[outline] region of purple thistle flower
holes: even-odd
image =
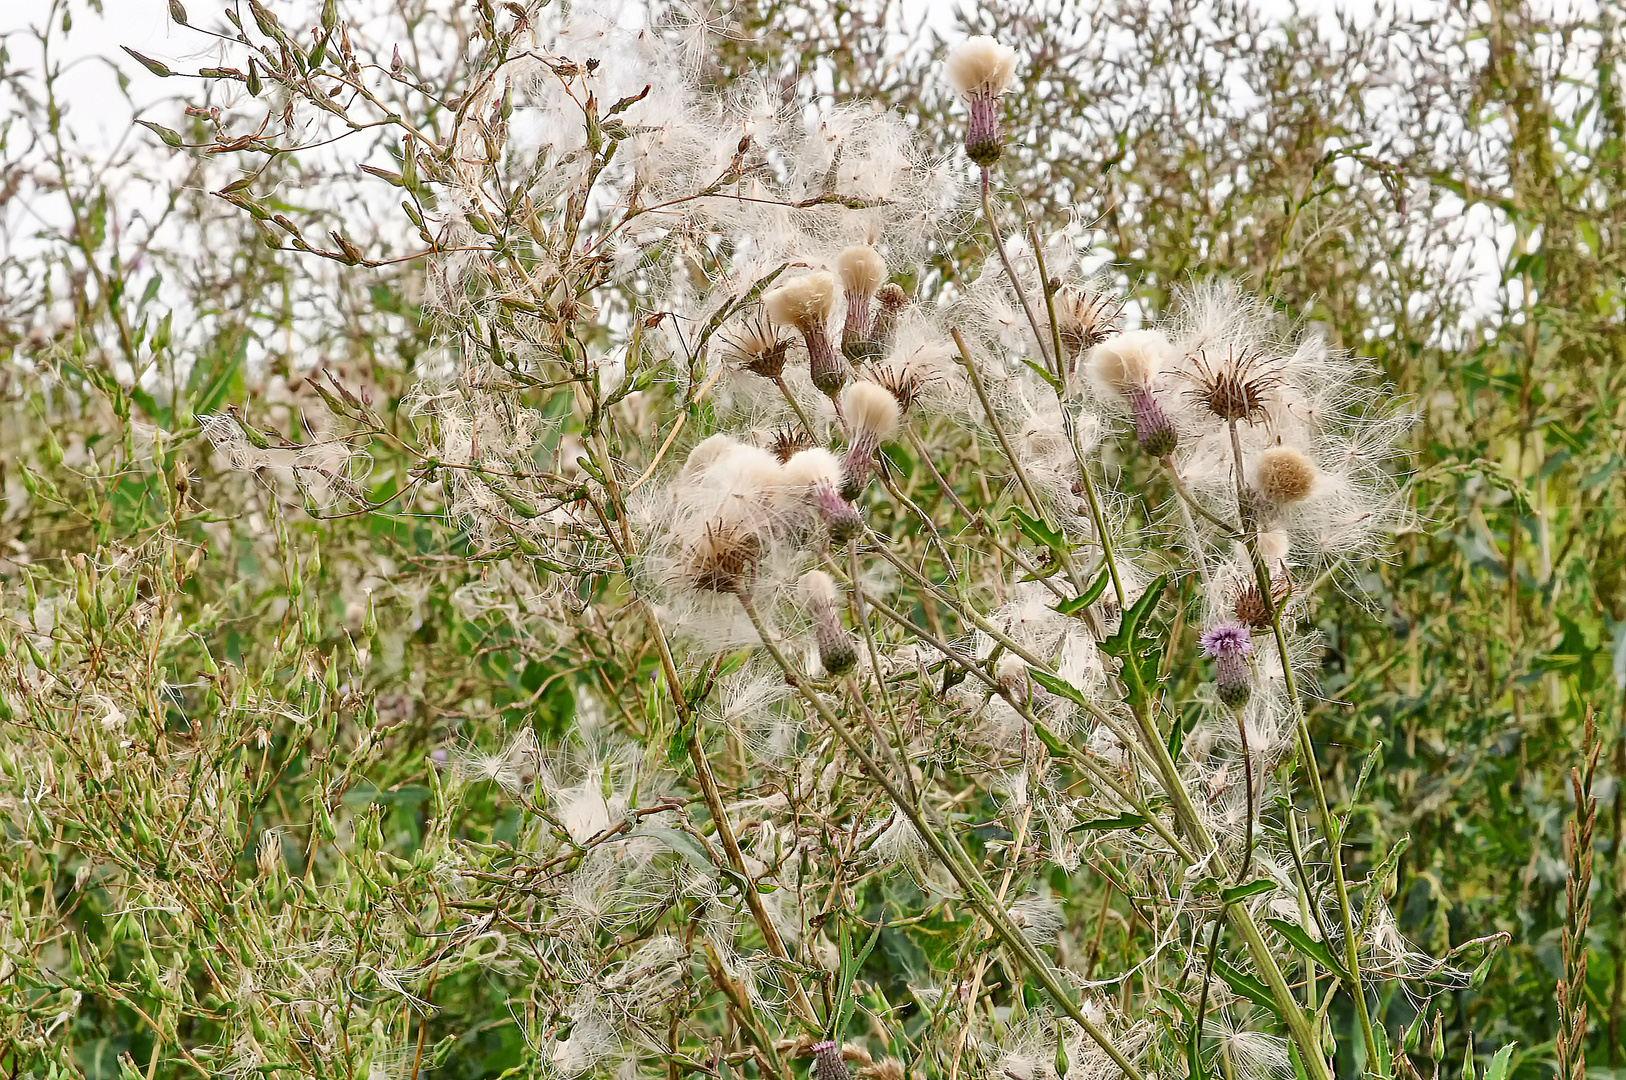
[[[1216,660],[1216,687],[1221,701],[1232,709],[1244,706],[1251,695],[1252,673],[1249,661],[1252,651],[1251,635],[1247,627],[1233,621],[1215,625],[1203,633],[1200,640],[1202,654]]]

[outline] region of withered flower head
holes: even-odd
[[[793,339],[782,332],[774,322],[764,315],[759,314],[746,322],[735,332],[724,338],[728,357],[739,368],[763,378],[776,381],[781,379],[789,350]]]
[[[752,532],[736,523],[719,520],[707,524],[686,553],[686,574],[691,585],[698,590],[726,593],[740,593],[753,576],[761,551],[760,539]]]
[[[1228,422],[1243,421],[1253,424],[1267,416],[1266,396],[1282,381],[1280,375],[1263,353],[1245,350],[1239,354],[1232,350],[1224,361],[1211,364],[1205,353],[1199,353],[1194,362],[1195,374],[1187,375],[1196,385],[1186,393],[1217,417]]]
[[[810,434],[798,425],[787,425],[774,431],[768,442],[767,449],[783,464],[787,462],[800,451],[813,447],[815,443]]]
[[[1291,585],[1287,578],[1273,574],[1270,585],[1271,596],[1268,604],[1256,581],[1248,581],[1237,586],[1233,604],[1233,610],[1238,621],[1256,630],[1263,630],[1272,626],[1272,613],[1285,603],[1291,592]]]
[[[897,402],[900,414],[906,413],[917,402],[924,387],[925,378],[905,367],[878,365],[865,370],[865,378],[881,386],[890,392]]]
[[[1068,285],[1054,293],[1057,322],[1062,341],[1070,357],[1076,358],[1118,332],[1118,321],[1125,301],[1104,293]]]

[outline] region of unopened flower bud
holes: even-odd
[[[812,622],[821,665],[832,675],[843,675],[855,668],[858,658],[856,647],[841,622],[838,593],[832,578],[826,572],[815,570],[803,575],[800,584],[801,595]]]
[[[849,1080],[850,1073],[843,1057],[841,1046],[835,1041],[826,1040],[813,1045],[812,1050],[814,1058],[812,1070],[812,1080]]]
[[[1216,688],[1221,701],[1233,709],[1242,708],[1251,695],[1253,677],[1249,658],[1252,652],[1251,637],[1247,627],[1237,623],[1221,623],[1211,628],[1200,637],[1202,654],[1216,660]]]
[[[909,296],[901,286],[894,282],[888,282],[880,287],[874,298],[876,313],[874,336],[878,345],[883,352],[890,347],[895,336],[897,325],[909,303]]]

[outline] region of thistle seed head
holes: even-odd
[[[1269,503],[1281,506],[1303,501],[1311,494],[1317,475],[1316,467],[1306,455],[1294,448],[1276,445],[1265,450],[1260,454],[1256,468],[1256,484],[1259,494]]]
[[[1281,381],[1281,376],[1261,353],[1244,350],[1241,354],[1231,351],[1224,361],[1211,364],[1205,354],[1199,353],[1194,362],[1194,373],[1187,376],[1195,385],[1186,393],[1216,417],[1227,422],[1245,421],[1252,425],[1268,415],[1267,396]]]
[[[729,360],[741,369],[763,378],[776,381],[781,379],[792,341],[772,320],[763,315],[758,315],[747,322],[732,334],[725,338],[725,346]]]
[[[771,436],[766,448],[783,464],[788,464],[799,452],[814,447],[814,441],[811,435],[798,425],[786,425],[775,430]],[[790,482],[788,474],[785,479]]]

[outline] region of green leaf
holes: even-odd
[[[838,990],[835,997],[836,1007],[831,1016],[828,1037],[839,1044],[842,1039],[855,1005],[853,986],[864,964],[880,937],[885,921],[884,916],[877,923],[864,946],[856,956],[851,953],[850,936],[846,920],[843,921],[839,936],[840,970],[838,978]]]
[[[1214,972],[1235,992],[1279,1016],[1278,1007],[1269,989],[1264,983],[1237,969],[1220,957],[1215,957]]]
[[[1350,976],[1341,963],[1336,960],[1323,942],[1315,941],[1301,926],[1278,919],[1266,919],[1266,923],[1292,944],[1295,948],[1347,982],[1351,981]]]
[[[1517,1044],[1509,1043],[1500,1049],[1493,1057],[1484,1076],[1484,1080],[1507,1080],[1510,1073],[1512,1054]]]
[[[1138,711],[1148,701],[1161,661],[1161,642],[1143,633],[1142,626],[1160,600],[1167,578],[1165,573],[1150,583],[1138,599],[1122,614],[1120,630],[1100,643],[1101,650],[1122,661],[1119,674],[1124,683],[1130,705]]]
[[[1078,689],[1059,677],[1035,668],[1029,667],[1027,674],[1042,687],[1052,693],[1070,700],[1079,705],[1089,705],[1090,703]]]
[[[1220,895],[1222,902],[1228,905],[1258,894],[1271,891],[1276,888],[1276,883],[1273,879],[1263,878],[1248,883],[1221,890]]]
[[[1058,613],[1071,616],[1078,616],[1101,596],[1111,581],[1107,566],[1103,564],[1096,577],[1082,594],[1073,598],[1060,601],[1054,608]]]
[[[1006,516],[1006,520],[1014,525],[1025,535],[1036,543],[1053,551],[1060,551],[1066,548],[1065,536],[1061,531],[1045,522],[1035,518],[1020,507],[1012,507]]]

